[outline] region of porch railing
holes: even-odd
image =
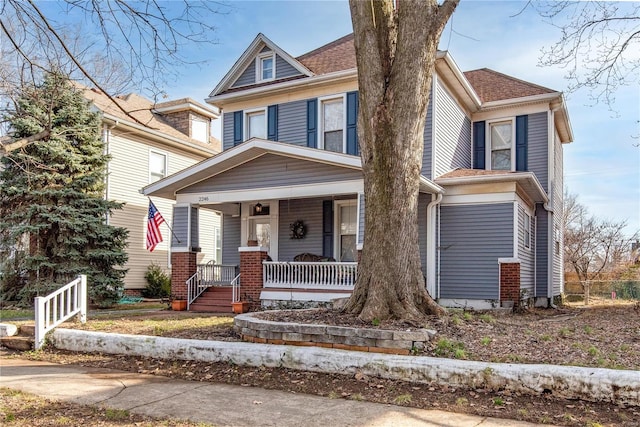
[[[198,265],[196,273],[189,278],[186,282],[187,286],[187,309],[189,309],[190,305],[203,293],[211,286],[227,286],[231,285],[233,281],[238,274],[239,267],[235,265],[216,264],[212,261],[207,263]]]
[[[46,333],[53,329],[60,324],[74,316],[78,315],[80,322],[85,324],[87,313],[87,283],[85,275],[80,275],[79,277],[56,291],[47,296],[35,298],[35,350],[39,349],[44,343]]]
[[[232,302],[239,302],[240,300],[240,274],[238,274],[233,280],[231,283],[232,289]]]
[[[356,281],[358,264],[355,262],[283,262],[263,261],[263,279],[264,287],[280,288],[278,287],[302,289],[333,290],[352,290]]]

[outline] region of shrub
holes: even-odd
[[[141,292],[142,296],[148,298],[167,298],[170,296],[171,286],[171,278],[158,264],[150,264],[145,274],[145,278],[147,282],[147,286]]]

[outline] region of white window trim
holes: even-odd
[[[486,121],[485,138],[485,170],[493,170],[491,159],[492,150],[491,145],[491,125],[493,124],[505,122],[511,122],[512,133],[511,156],[511,167],[510,171],[516,171],[516,155],[515,151],[516,147],[516,128],[515,117],[508,117],[506,118],[494,119]]]
[[[148,151],[148,159],[147,163],[148,167],[148,181],[150,184],[159,180],[153,181],[152,182],[151,159],[151,153],[159,155],[164,156],[165,162],[165,173],[163,177],[158,180],[165,178],[170,175],[169,172],[169,157],[168,152],[162,150],[158,150],[151,147]]]
[[[190,134],[189,136],[193,139],[200,140],[194,137],[194,128],[193,126],[195,122],[204,123],[206,132],[205,133],[205,140],[201,142],[209,143],[211,134],[211,122],[205,119],[194,115],[190,115],[189,123],[190,129]]]
[[[257,55],[255,64],[256,70],[256,82],[264,82],[271,81],[275,80],[276,72],[276,56],[274,51],[270,51],[268,52],[264,52]],[[263,67],[262,67],[264,59],[272,59],[272,77],[267,79],[263,79]]]
[[[318,148],[323,150],[325,149],[324,145],[323,110],[323,103],[327,101],[342,99],[343,107],[343,142],[342,153],[347,153],[347,142],[346,138],[347,130],[347,116],[346,93],[321,97],[318,98],[318,127]]]
[[[532,250],[532,234],[533,236],[532,230],[531,232],[533,222],[532,219],[532,215],[527,212],[528,211],[523,210],[525,216],[524,217],[523,221],[525,226],[523,232],[524,230],[523,241],[523,247],[528,250]],[[529,239],[528,244],[527,243],[526,239],[527,231],[528,231]],[[526,224],[527,226],[527,218],[528,220],[528,230],[527,229]]]
[[[358,199],[343,199],[334,201],[334,218],[333,233],[334,239],[333,258],[340,262],[340,217],[340,206],[356,206],[356,216],[355,220],[356,224],[356,229],[355,233],[356,239],[356,252],[358,243],[357,241],[358,237],[358,220],[359,216],[358,207]],[[357,252],[355,255],[357,256]]]
[[[249,128],[250,130],[249,116],[258,113],[262,113],[264,116],[264,126],[265,132],[264,139],[267,139],[268,133],[268,126],[267,109],[263,107],[264,108],[258,108],[246,110],[244,111],[243,124],[243,136],[242,141],[245,141],[249,139]]]

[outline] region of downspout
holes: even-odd
[[[437,286],[436,275],[436,269],[437,265],[436,261],[437,243],[439,240],[439,231],[436,226],[436,209],[443,199],[443,194],[439,192],[433,200],[427,205],[427,221],[428,225],[427,232],[427,288],[432,298],[436,299],[439,298],[439,286]]]

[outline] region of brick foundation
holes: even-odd
[[[187,300],[187,287],[186,282],[197,270],[197,252],[172,252],[171,257],[172,266],[171,275],[171,300]]]
[[[500,262],[500,299],[501,303],[507,301],[512,301],[514,306],[517,307],[520,301],[520,262]]]
[[[262,262],[267,259],[268,254],[264,248],[256,247],[247,247],[245,248],[239,248],[240,256],[240,300],[249,302],[249,310],[252,311],[258,310],[261,306],[260,294],[263,288],[263,267]]]

